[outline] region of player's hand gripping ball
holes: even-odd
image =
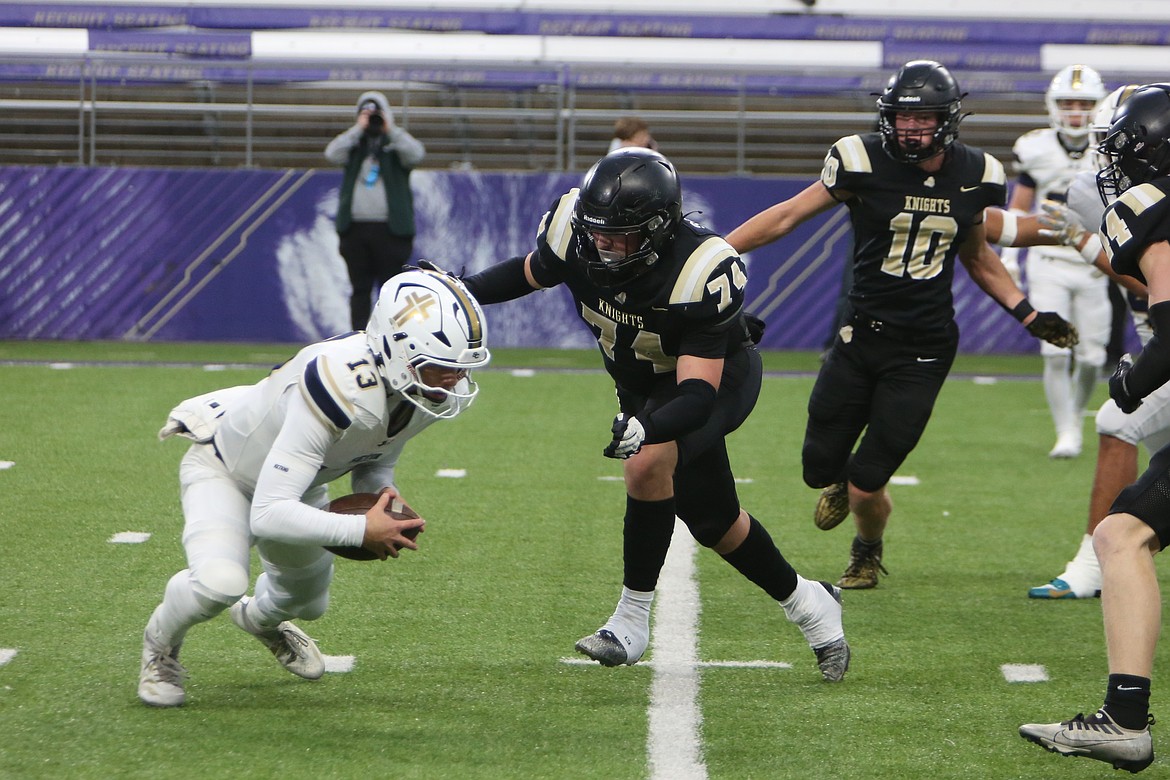
[[[342,514],[364,515],[379,501],[380,493],[356,493],[337,498],[328,505],[327,511]],[[363,546],[332,546],[326,545],[326,549],[338,556],[354,560],[379,560],[381,556]],[[393,497],[387,505],[386,509],[391,518],[398,520],[416,519],[420,516],[399,497]],[[422,526],[404,531],[403,536],[414,539],[422,529]]]

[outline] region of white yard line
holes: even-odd
[[[699,677],[697,640],[700,605],[695,569],[696,544],[683,523],[677,519],[671,546],[659,580],[653,616],[652,639],[653,677],[651,686],[647,748],[651,780],[705,780],[708,776],[703,757],[701,734],[702,715],[698,705]]]

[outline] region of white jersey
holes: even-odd
[[[363,332],[310,345],[253,386],[232,390],[222,405],[227,408],[218,419],[212,444],[231,477],[252,497],[251,526],[255,535],[296,543],[360,545],[365,530],[365,517],[329,513],[301,502],[309,491],[353,471],[355,490],[372,492],[392,484],[393,469],[406,441],[436,420],[387,387],[376,369]]]
[[[1071,152],[1062,145],[1055,130],[1048,128],[1032,130],[1021,136],[1014,145],[1013,152],[1016,158],[1016,169],[1019,174],[1024,175],[1034,184],[1036,195],[1033,211],[1038,211],[1040,201],[1046,199],[1062,200],[1072,181],[1080,172],[1094,172],[1092,156],[1087,148],[1082,152]],[[1063,259],[1083,266],[1084,262],[1075,249],[1067,247],[1039,246],[1029,249],[1030,253],[1037,253],[1053,259]]]

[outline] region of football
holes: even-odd
[[[380,494],[370,493],[356,493],[337,498],[328,504],[327,511],[342,514],[364,515],[379,500]],[[362,546],[327,546],[326,549],[338,556],[353,560],[379,560],[378,555]],[[419,515],[399,498],[395,496],[386,507],[391,517],[398,520],[419,518]],[[416,537],[421,527],[404,532],[405,536],[412,539]]]

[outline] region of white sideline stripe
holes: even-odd
[[[50,363],[48,367],[53,370],[68,370],[74,368],[74,364],[69,362],[53,362],[55,363]]]
[[[906,476],[894,476],[889,479],[890,484],[915,486],[920,484],[919,478],[915,476],[910,475]]]
[[[997,384],[998,380],[996,377],[982,376],[975,376],[972,381],[975,385],[992,385]]]
[[[1048,682],[1049,678],[1045,665],[1035,664],[1003,664],[1000,668],[1005,680],[1010,683]]]
[[[18,650],[13,648],[0,648],[0,666],[6,665],[8,663],[18,654]]]
[[[329,673],[346,673],[353,670],[355,663],[355,656],[349,655],[341,656],[323,655],[325,667],[325,671]]]
[[[151,534],[146,532],[117,532],[108,539],[108,543],[121,544],[140,544],[146,542],[151,538]]]
[[[437,471],[435,475],[436,477],[445,478],[462,478],[466,477],[467,473],[466,469],[450,469],[444,468]]]
[[[13,461],[4,460],[0,462],[0,470],[6,470],[11,468],[16,465]]]
[[[534,377],[536,374],[535,370],[531,369],[514,369],[510,372],[512,376],[526,378],[530,377]]]
[[[201,367],[206,372],[221,372],[226,371],[228,367],[224,364],[206,364]]]
[[[660,576],[653,616],[652,642],[653,676],[651,684],[647,748],[651,780],[705,780],[708,776],[702,754],[701,731],[702,715],[698,707],[699,674],[698,667],[697,634],[700,605],[695,570],[696,543],[682,522],[676,518],[670,549]]]

